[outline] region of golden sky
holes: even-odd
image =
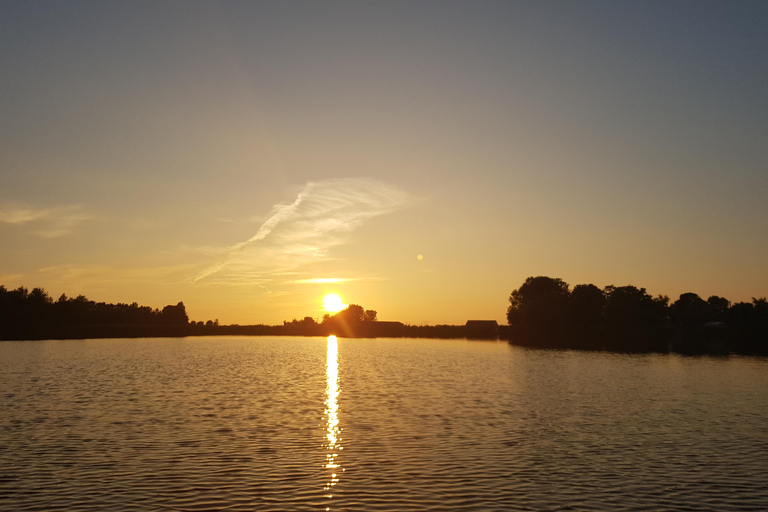
[[[191,319],[250,324],[323,316],[323,297],[329,293],[378,312],[379,319],[416,323],[463,323],[468,319],[504,319],[509,293],[531,275],[560,277],[571,284],[633,284],[674,298],[688,291],[740,301],[768,294],[768,34],[768,5],[764,2],[65,2],[3,2],[0,33],[0,285],[43,287],[53,296],[83,294],[96,301],[134,302],[157,307],[184,301]]]

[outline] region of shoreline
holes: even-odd
[[[162,326],[143,325],[61,326],[56,329],[37,329],[25,332],[3,333],[0,341],[22,341],[155,338],[191,338],[209,336],[269,336],[322,337],[333,335],[347,339],[366,339],[385,338],[408,339],[461,339],[483,341],[503,341],[519,347],[549,350],[563,350],[631,354],[670,354],[725,357],[732,355],[768,357],[768,351],[760,350],[768,337],[768,333],[754,333],[728,328],[714,330],[702,328],[696,329],[679,329],[669,328],[643,333],[613,332],[522,332],[509,326],[499,326],[495,334],[479,335],[467,332],[466,325],[411,326],[394,322],[382,322],[381,329],[373,323],[342,334],[332,329],[298,329],[284,325]]]

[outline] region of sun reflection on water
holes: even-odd
[[[339,481],[339,474],[344,471],[338,462],[338,452],[343,449],[340,443],[342,439],[340,435],[342,429],[339,427],[338,404],[339,387],[338,370],[338,354],[337,339],[335,335],[328,336],[326,372],[327,379],[325,409],[324,413],[327,421],[327,429],[325,446],[326,452],[326,459],[324,467],[329,470],[330,477],[324,487],[325,497],[331,499],[333,495],[333,488]],[[325,509],[330,511],[330,506]]]

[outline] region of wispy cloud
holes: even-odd
[[[296,280],[289,282],[292,284],[327,284],[334,283],[347,282],[352,281],[352,279],[344,278],[310,278],[308,279],[302,279]]]
[[[118,290],[124,293],[126,289],[140,290],[144,293],[166,295],[172,298],[178,297],[178,288],[188,282],[188,274],[194,271],[196,266],[192,264],[183,264],[149,267],[136,267],[106,264],[89,264],[64,264],[41,268],[27,274],[19,282],[44,282],[48,290],[55,293],[57,289],[69,293],[100,293]],[[132,299],[129,295],[126,299]]]
[[[310,278],[288,281],[287,284],[329,284],[347,282],[363,282],[382,281],[386,279],[384,278],[376,276],[364,276],[366,277],[344,278]]]
[[[53,238],[71,233],[77,225],[91,218],[80,205],[62,205],[48,208],[12,203],[0,207],[0,223],[14,225],[28,225],[33,228],[32,233],[44,238]]]
[[[305,265],[330,259],[329,249],[346,242],[350,233],[371,218],[391,212],[404,206],[410,201],[410,196],[401,190],[376,180],[359,178],[355,179],[342,179],[308,183],[290,204],[276,204],[267,218],[252,237],[228,247],[222,260],[208,267],[197,275],[194,281],[211,280],[233,284],[241,283],[260,284],[269,276],[298,269]],[[307,283],[324,281],[298,280]]]

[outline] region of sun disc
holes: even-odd
[[[338,294],[329,294],[324,297],[323,302],[324,310],[329,312],[334,313],[341,311],[347,307],[343,302],[341,298]]]

